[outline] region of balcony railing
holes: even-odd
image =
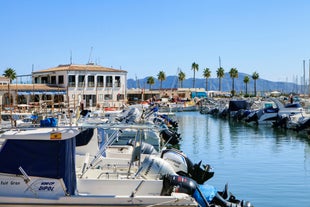
[[[69,82],[68,85],[68,87],[75,87],[76,85],[76,83],[74,82]]]

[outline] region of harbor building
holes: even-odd
[[[115,69],[92,64],[85,64],[87,65],[68,64],[37,71],[33,71],[31,75],[32,83],[30,84],[18,84],[17,82],[9,85],[9,79],[0,79],[0,99],[2,108],[7,108],[11,106],[22,106],[27,109],[37,106],[39,111],[45,108],[64,107],[74,109],[78,106],[88,108],[103,108],[114,107],[119,108],[127,102],[126,87],[127,89],[127,71],[119,69]]]

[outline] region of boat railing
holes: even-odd
[[[112,145],[116,140],[118,140],[119,135],[122,133],[122,130],[116,130],[118,131],[114,131],[110,137],[107,140],[104,145],[101,146],[99,150],[94,157],[89,163],[88,160],[87,156],[86,156],[84,164],[80,178],[82,178],[87,171],[91,168],[95,167],[97,165],[98,161],[102,156],[103,152],[104,153],[108,146]]]

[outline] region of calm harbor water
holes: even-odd
[[[245,124],[218,118],[207,115],[203,115],[198,112],[182,112],[177,114],[177,119],[179,122],[179,131],[182,137],[180,148],[195,163],[202,160],[204,164],[210,164],[213,168],[215,175],[207,183],[214,186],[220,191],[223,189],[225,184],[228,183],[230,191],[239,199],[249,200],[256,207],[268,206],[277,207],[289,206],[310,207],[310,198],[309,194],[310,186],[310,139],[295,132],[282,130],[282,129],[277,130],[267,126],[249,126]]]

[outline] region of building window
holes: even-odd
[[[64,84],[64,76],[63,75],[59,75],[58,78],[58,84]]]
[[[94,81],[94,76],[88,76],[88,87],[94,87],[95,86]]]
[[[103,94],[99,94],[98,97],[98,101],[101,102],[103,101]]]
[[[112,87],[113,81],[113,80],[112,76],[106,76],[106,87]]]
[[[71,87],[75,87],[76,85],[75,75],[69,75],[68,78],[68,86]]]
[[[46,84],[48,83],[48,77],[41,77],[41,83]]]
[[[79,75],[78,78],[78,87],[83,87],[84,85],[85,76],[83,75]]]
[[[86,107],[92,107],[96,106],[96,101],[97,103],[96,99],[96,95],[83,95],[83,100],[87,101],[86,102]]]
[[[121,85],[120,76],[115,76],[115,87],[120,87]]]
[[[56,76],[51,76],[51,84],[56,84]]]
[[[124,96],[125,98],[124,94],[117,94],[117,101],[124,100]]]
[[[97,76],[97,87],[103,87],[104,85],[104,81],[103,76]]]
[[[108,94],[104,95],[104,100],[112,100],[113,98],[112,94]]]

